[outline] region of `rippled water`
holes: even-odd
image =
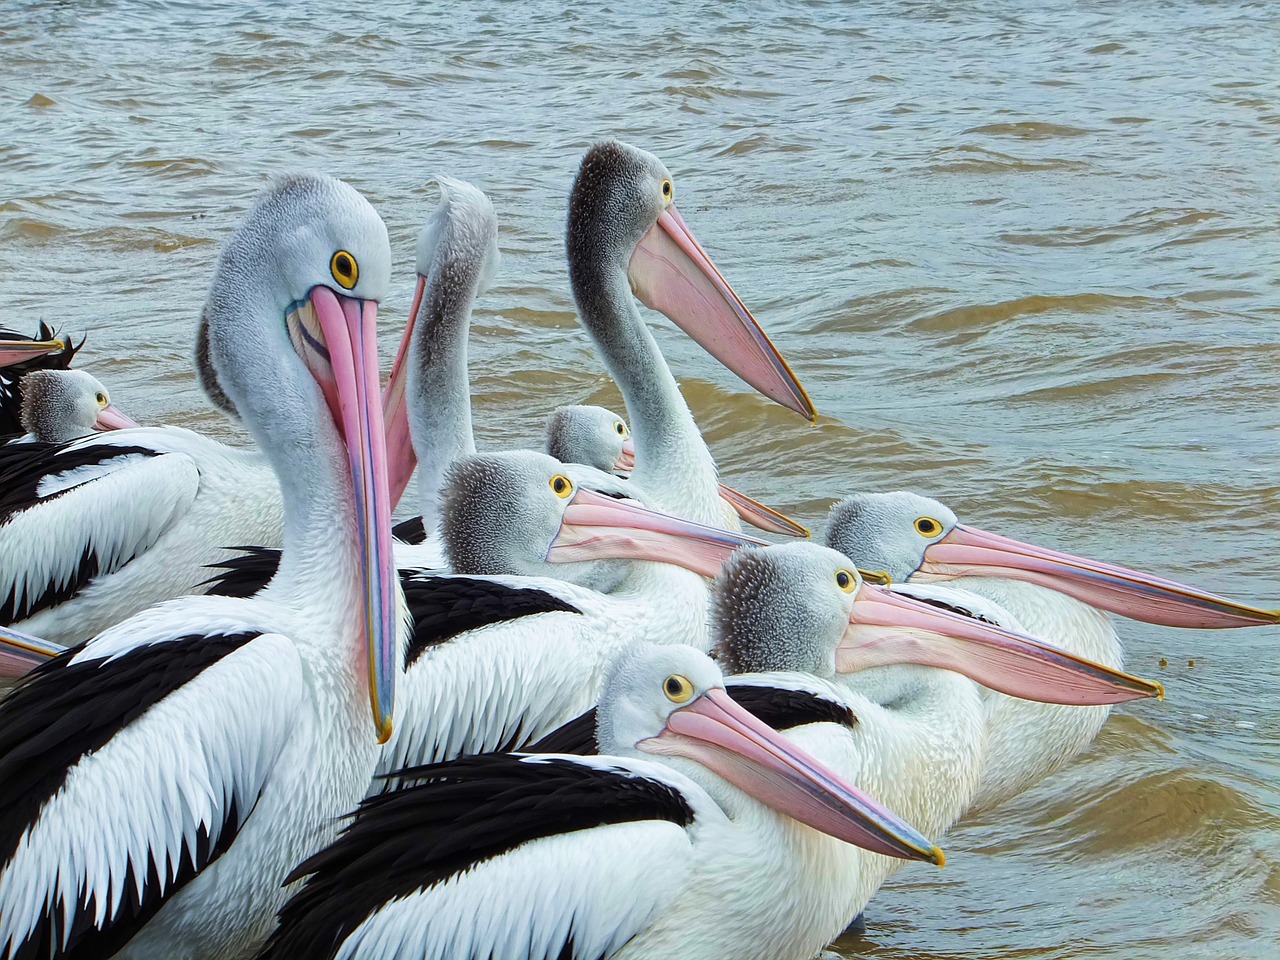
[[[811,522],[847,490],[909,488],[942,495],[969,520],[1016,535],[1167,573],[1247,600],[1280,603],[1275,567],[1280,496],[1280,150],[1279,29],[1271,3],[1074,3],[1052,12],[1029,0],[724,5],[696,12],[681,5],[426,4],[378,0],[349,5],[8,2],[0,13],[0,321],[27,329],[42,318],[92,334],[85,355],[135,416],[227,430],[203,404],[188,366],[192,332],[216,248],[270,175],[303,166],[351,179],[382,211],[401,262],[383,340],[389,352],[412,289],[412,237],[435,200],[427,179],[437,171],[472,179],[491,194],[502,221],[503,276],[480,310],[472,351],[479,431],[493,444],[534,437],[546,411],[561,401],[618,402],[575,323],[560,250],[565,196],[582,149],[597,136],[617,135],[658,152],[675,174],[681,209],[722,269],[792,361],[824,416],[814,427],[752,395],[669,326],[658,332],[728,480]],[[951,834],[946,873],[913,866],[871,905],[869,933],[840,947],[874,957],[1271,957],[1280,934],[1280,631],[1174,632],[1125,624],[1130,667],[1167,683],[1168,701],[1121,710],[1085,759],[1015,802]]]

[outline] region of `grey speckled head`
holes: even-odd
[[[631,434],[623,418],[603,407],[587,405],[558,407],[547,419],[546,450],[548,454],[564,462],[583,464],[611,474],[617,470],[624,443]]]
[[[111,401],[104,385],[84,370],[43,370],[28,373],[21,382],[22,394],[21,423],[24,430],[40,441],[54,443],[67,442],[92,433],[100,413]]]
[[[566,464],[546,455],[528,450],[464,456],[450,465],[442,490],[442,533],[452,567],[460,574],[479,575],[547,576],[606,591],[631,569],[628,561],[549,563],[545,557],[556,537],[573,489],[580,486],[612,496],[636,498],[626,481],[582,465]],[[556,478],[568,478],[572,486],[566,489]]]
[[[860,581],[852,561],[837,551],[811,543],[793,543],[738,551],[728,560],[712,588],[712,631],[716,641],[714,654],[727,673],[758,672],[781,670],[805,672],[828,678],[835,676],[835,652],[849,625]]]
[[[907,492],[894,492],[881,494],[863,493],[851,495],[836,503],[829,512],[822,539],[825,544],[847,555],[863,570],[885,572],[896,582],[904,582],[921,566],[926,548],[946,536],[958,522],[954,513],[939,501]]]
[[[593,145],[584,156],[570,194],[566,242],[570,280],[579,294],[596,281],[602,268],[624,274],[636,244],[656,222],[670,196],[671,173],[656,156],[622,141],[608,140]],[[668,193],[664,199],[664,182]]]

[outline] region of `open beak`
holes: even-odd
[[[390,486],[391,508],[395,509],[407,488],[417,463],[410,430],[406,394],[408,374],[408,357],[426,286],[426,278],[418,274],[415,292],[404,332],[383,395],[383,415],[386,428],[386,445],[388,456],[388,478]]]
[[[1172,627],[1227,628],[1280,623],[1280,610],[1267,610],[1248,606],[1178,583],[1120,567],[1049,550],[959,524],[950,533],[926,549],[919,573],[922,580],[948,580],[964,576],[1004,577],[1032,583],[1063,593],[1094,606],[1131,619]]]
[[[15,630],[7,626],[0,626],[0,679],[15,679],[24,676],[34,668],[64,652],[67,648],[59,644],[41,639]]]
[[[880,854],[903,859],[925,860],[943,867],[946,856],[923,835],[737,704],[723,689],[714,688],[671,713],[661,734],[638,743],[640,749],[653,754],[683,756],[703,764],[743,791],[777,811],[826,834]]]
[[[1147,681],[1076,656],[1051,645],[864,583],[859,587],[848,627],[836,653],[836,671],[847,674],[876,666],[906,663],[949,669],[1001,693],[1027,700],[1073,705],[1104,705],[1152,697],[1163,699],[1164,689],[1159,683]]]
[[[141,426],[113,404],[109,404],[100,410],[92,429],[97,432],[103,432],[121,429],[136,428]]]
[[[725,559],[739,547],[765,545],[763,541],[679,518],[643,507],[633,501],[616,499],[579,486],[565,510],[559,532],[545,558],[554,563],[614,559],[644,560],[677,565],[709,578],[717,576]]]
[[[320,386],[348,453],[354,495],[363,607],[362,630],[367,648],[371,704],[379,742],[386,742],[391,733],[397,663],[397,637],[396,572],[392,551],[390,492],[387,470],[386,439],[381,404],[376,336],[377,303],[340,295],[319,285],[287,317],[293,344]]]
[[[724,484],[719,484],[719,496],[731,506],[742,520],[759,529],[779,535],[798,538],[808,538],[812,535],[809,529],[767,506]]]
[[[636,246],[627,269],[632,291],[645,305],[664,314],[719,361],[762,394],[813,421],[818,412],[787,363],[695,239],[673,204],[668,206]]]
[[[629,438],[623,441],[622,448],[615,463],[613,472],[625,475],[629,475],[635,466],[635,449],[634,442]]]
[[[0,368],[4,367],[37,357],[65,350],[67,345],[66,341],[57,338],[44,340],[10,339],[0,339]]]

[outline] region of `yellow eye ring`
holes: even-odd
[[[681,675],[670,675],[663,682],[663,693],[671,702],[679,704],[687,702],[694,696],[694,686],[689,679]]]
[[[615,431],[624,438],[626,437],[628,433],[627,428],[621,420],[615,422]]]
[[[941,533],[943,528],[941,523],[934,518],[925,516],[917,519],[914,524],[916,532],[923,537],[931,538]]]
[[[857,588],[858,579],[857,574],[851,571],[844,569],[840,569],[835,575],[835,580],[838,586],[843,592],[851,593]]]
[[[561,499],[565,499],[572,495],[573,491],[573,484],[568,478],[561,474],[557,474],[551,478],[549,484],[553,492]]]
[[[359,276],[359,269],[358,264],[354,256],[345,250],[339,250],[332,255],[330,267],[332,276],[339,285],[348,291],[356,286]]]
[[[108,398],[104,393],[98,392],[95,396],[95,400],[100,407],[105,407],[108,403]]]
[[[674,189],[672,181],[669,179],[663,179],[661,186],[661,190],[664,200],[669,202],[673,200]]]

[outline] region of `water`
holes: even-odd
[[[388,357],[411,293],[412,237],[434,203],[433,172],[468,177],[490,193],[501,216],[502,277],[480,308],[472,350],[477,426],[485,444],[528,443],[558,402],[619,402],[575,323],[561,254],[565,196],[584,146],[612,134],[657,152],[674,173],[681,212],[795,366],[824,417],[815,427],[751,394],[667,324],[657,332],[728,480],[811,523],[847,490],[909,488],[942,496],[967,520],[1020,537],[1150,569],[1250,601],[1280,603],[1275,563],[1280,492],[1280,199],[1280,28],[1270,3],[1070,3],[1051,11],[1030,0],[722,5],[697,12],[682,5],[442,5],[376,0],[358,5],[8,2],[0,13],[0,296],[6,324],[32,329],[41,318],[91,333],[84,355],[135,417],[229,432],[198,394],[189,367],[192,332],[216,250],[262,185],[282,170],[317,167],[353,181],[388,221],[400,269],[383,334]],[[1280,933],[1280,631],[1175,632],[1124,624],[1131,669],[1164,681],[1169,698],[1120,710],[1085,759],[1015,802],[950,835],[946,873],[912,866],[871,905],[869,934],[840,948],[880,958],[1271,957]]]

